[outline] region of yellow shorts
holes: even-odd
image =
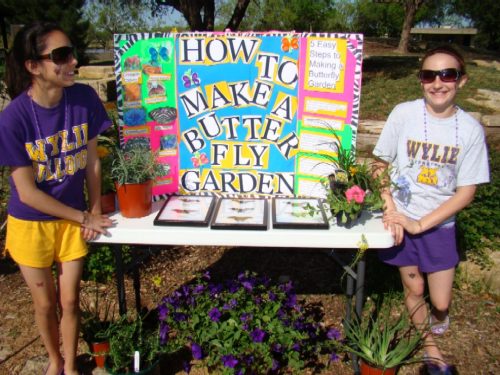
[[[18,219],[8,215],[7,221],[6,250],[17,264],[38,268],[43,268],[50,267],[54,261],[61,263],[78,259],[85,256],[88,252],[87,245],[81,234],[81,226],[71,221],[66,220],[46,221],[31,221]]]

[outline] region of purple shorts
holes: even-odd
[[[378,250],[379,259],[388,264],[400,267],[405,266],[417,266],[421,272],[427,273],[446,270],[454,267],[458,264],[459,260],[456,243],[455,230],[455,224],[450,226],[433,228],[423,233],[416,235],[412,235],[405,232],[403,242],[399,245],[387,250]]]

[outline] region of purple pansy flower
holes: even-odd
[[[262,330],[258,328],[255,328],[250,334],[251,337],[253,342],[259,343],[264,341],[266,335],[265,331]]]
[[[217,322],[219,321],[222,314],[218,308],[215,307],[211,309],[208,314],[211,320],[215,322]]]
[[[162,324],[160,328],[160,339],[162,344],[164,344],[167,340],[168,342],[168,334],[170,330],[170,327],[166,324]]]
[[[194,359],[200,360],[203,359],[203,352],[201,346],[193,342],[192,344],[191,342],[191,351]]]
[[[222,362],[224,366],[229,368],[233,368],[238,364],[238,360],[232,355],[223,355],[221,358]]]
[[[333,340],[339,340],[341,336],[340,332],[336,329],[334,328],[330,328],[327,333],[326,335],[328,339]]]

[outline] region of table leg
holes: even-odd
[[[358,319],[362,318],[361,317],[364,303],[364,287],[365,281],[366,261],[364,255],[359,261],[357,265],[357,273],[356,284],[355,307],[355,312]]]
[[[333,258],[336,263],[342,267],[347,278],[346,285],[346,315],[344,321],[344,325],[349,324],[352,319],[352,309],[353,295],[355,298],[354,302],[355,304],[355,314],[358,319],[361,315],[361,311],[358,310],[361,300],[361,307],[362,309],[363,292],[362,288],[364,287],[364,265],[361,269],[358,262],[358,265],[356,273],[350,265],[346,264],[335,254],[335,250],[333,249],[329,252],[329,256]],[[360,370],[358,362],[358,358],[356,354],[351,353],[352,367],[355,375],[360,375]],[[362,282],[360,285],[359,280],[360,276],[359,274],[360,270],[363,274],[361,277]],[[354,290],[354,282],[356,279],[356,290]],[[362,260],[364,264],[364,258]]]
[[[120,315],[124,315],[127,311],[125,294],[124,275],[124,269],[122,253],[122,246],[118,244],[112,245],[114,253],[115,258],[116,274],[116,281],[118,296],[118,301],[119,311]]]
[[[133,283],[135,295],[135,297],[136,310],[139,314],[141,311],[141,305],[140,284],[140,278],[139,265],[136,259],[134,256],[133,261]]]

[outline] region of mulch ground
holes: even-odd
[[[308,249],[195,247],[172,247],[160,249],[155,248],[141,265],[141,293],[143,306],[153,308],[162,297],[193,278],[201,271],[209,270],[214,278],[227,279],[245,270],[250,270],[277,280],[291,279],[294,284],[299,297],[307,302],[319,305],[323,311],[325,324],[340,327],[345,313],[345,302],[340,281],[342,270],[324,251]],[[455,364],[458,374],[500,374],[500,348],[498,341],[500,326],[500,307],[492,297],[477,290],[470,290],[463,284],[461,289],[455,289],[454,302],[451,312],[452,322],[451,330],[437,341],[450,362]],[[17,268],[10,260],[2,259],[0,263],[0,348],[0,374],[42,374],[46,359],[44,349],[34,324],[30,296]],[[379,263],[373,255],[368,257],[367,279],[369,295],[373,296],[387,288],[400,289],[397,277],[390,269]],[[79,347],[79,361],[85,374],[104,374],[90,362],[85,342],[81,341]],[[319,372],[321,374],[353,374],[350,364],[345,360]],[[135,305],[132,280],[128,275],[126,282],[128,308],[132,309]],[[398,374],[421,374],[423,369],[420,364],[402,367]],[[101,290],[111,298],[116,298],[114,282],[101,285]],[[168,370],[162,368],[162,374],[182,374],[173,366]],[[91,287],[84,281],[82,294],[89,293]],[[159,287],[153,280],[161,280]]]

